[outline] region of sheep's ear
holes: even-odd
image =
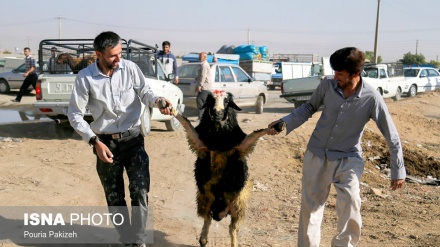
[[[243,110],[237,106],[234,101],[229,101],[228,106],[238,111],[239,111]]]
[[[239,111],[243,110],[237,106],[234,101],[233,102],[234,97],[232,93],[228,92],[227,94],[228,100],[228,106],[238,111]]]

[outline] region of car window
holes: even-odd
[[[180,78],[196,78],[197,76],[199,65],[200,64],[187,64],[189,65],[184,65],[180,67],[179,66],[178,74]]]
[[[370,77],[371,78],[377,78],[377,73],[378,73],[376,68],[369,68],[365,70],[366,76]]]
[[[237,79],[237,82],[249,82],[249,78],[240,68],[236,67],[232,67],[233,70]]]
[[[231,70],[229,66],[219,66],[220,72],[221,82],[234,82],[234,78]]]
[[[380,78],[386,78],[386,73],[384,69],[380,69]]]
[[[418,70],[414,69],[405,69],[404,74],[404,76],[409,77],[416,77],[418,73]]]
[[[26,68],[26,64],[23,64],[17,68],[16,71],[18,73],[25,73],[27,71]]]
[[[424,77],[422,76],[427,77],[428,75],[428,74],[427,70],[422,70],[420,74],[420,77]]]
[[[440,75],[439,72],[433,69],[429,69],[428,71],[429,77],[435,77]]]
[[[157,75],[159,80],[166,80],[166,76],[162,66],[160,63],[159,61]]]
[[[218,67],[216,67],[215,76],[215,80],[213,81],[218,82],[220,82],[220,73],[222,72],[220,72]]]

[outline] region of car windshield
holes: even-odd
[[[377,78],[378,74],[377,68],[365,68],[366,77],[375,78]]]
[[[200,66],[200,64],[198,63],[196,64],[187,64],[180,66],[178,72],[179,78],[195,78],[197,77],[198,69]]]
[[[416,77],[418,75],[419,71],[419,69],[405,69],[404,74],[405,77]]]

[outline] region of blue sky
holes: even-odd
[[[317,54],[321,56],[329,56],[337,49],[347,46],[355,46],[365,51],[373,51],[378,0],[280,0],[276,1],[262,0],[159,0],[154,1],[138,0],[117,1],[79,0],[72,1],[60,0],[2,0],[0,4],[0,52],[7,50],[14,52],[17,46],[21,52],[25,46],[30,46],[34,53],[38,50],[38,43],[43,39],[57,39],[61,32],[61,38],[93,38],[102,31],[113,30],[125,39],[135,39],[148,44],[160,44],[164,40],[169,40],[172,44],[171,49],[175,55],[204,51],[216,52],[222,45],[236,45],[247,44],[249,31],[250,42],[258,46],[267,46],[270,54],[283,53]],[[378,52],[385,62],[398,60],[407,52],[423,54],[428,61],[440,59],[440,22],[438,18],[440,10],[440,0],[381,0]],[[62,18],[60,33],[58,16]]]

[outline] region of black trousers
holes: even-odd
[[[114,214],[119,213],[125,218],[124,223],[120,225],[114,225],[120,236],[121,243],[136,243],[141,244],[146,242],[147,236],[146,228],[148,212],[148,194],[150,187],[149,158],[144,147],[144,136],[140,135],[127,137],[115,140],[110,140],[102,139],[101,141],[107,145],[114,156],[113,163],[105,163],[97,157],[97,172],[104,190],[110,213]],[[130,192],[131,204],[131,223],[129,216],[127,205],[125,199],[123,172],[125,168],[129,182],[128,187]]]
[[[38,79],[38,75],[35,73],[31,73],[25,78],[20,88],[19,92],[16,97],[16,100],[20,102],[22,98],[22,96],[26,93],[29,86],[32,85],[35,90],[36,86],[36,83]]]
[[[206,99],[210,91],[208,90],[201,90],[197,95],[196,100],[197,106],[199,110],[199,119],[201,119],[204,111],[206,109],[202,109],[202,108],[206,101]]]

